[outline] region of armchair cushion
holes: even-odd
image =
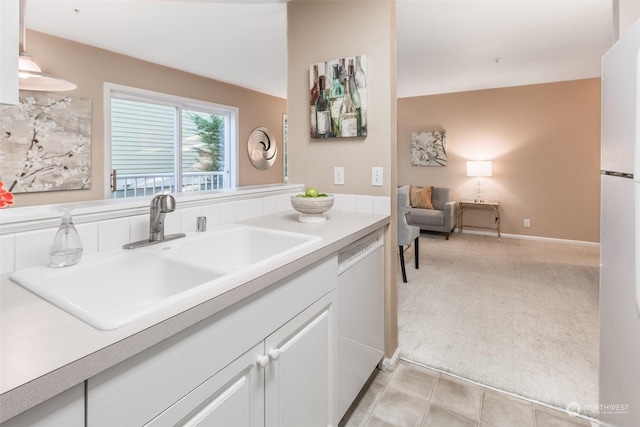
[[[434,208],[432,204],[432,196],[433,186],[424,187],[424,188],[412,186],[410,188],[410,205],[415,208],[432,209]]]
[[[415,208],[411,209],[411,213],[410,218],[411,224],[415,225],[420,224],[420,225],[442,227],[444,226],[444,217],[443,212],[439,210]]]

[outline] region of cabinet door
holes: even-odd
[[[283,326],[267,338],[265,342],[266,351],[271,360],[265,371],[265,402],[266,426],[271,427],[303,426],[308,427],[337,425],[335,383],[336,385],[336,294],[335,290],[326,295]]]
[[[264,355],[264,344],[261,342],[213,376],[146,425],[150,427],[171,426],[223,426],[246,427],[259,427],[264,425],[264,371],[257,363]]]

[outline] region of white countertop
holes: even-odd
[[[206,291],[116,330],[98,331],[13,282],[6,274],[0,276],[0,416],[2,422],[101,372],[233,304],[269,286],[295,272],[338,251],[342,248],[389,223],[389,216],[328,211],[326,222],[314,224],[300,223],[297,219],[298,213],[293,211],[265,216],[239,222],[248,225],[321,236],[322,240],[290,255],[231,279],[238,285],[221,295]]]

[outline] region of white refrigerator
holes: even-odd
[[[599,420],[615,426],[640,426],[640,249],[640,150],[640,107],[640,68],[638,63],[640,48],[640,20],[628,29],[602,58],[602,122],[601,169],[601,240],[600,301],[600,367]]]

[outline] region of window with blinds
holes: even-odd
[[[109,181],[111,197],[118,198],[143,196],[166,192],[199,191],[227,188],[235,185],[235,176],[232,146],[237,146],[235,138],[236,109],[154,93],[130,90],[110,90],[110,107],[107,115],[110,131],[111,177]]]
[[[112,98],[111,103],[111,134],[112,168],[117,170],[118,174],[123,175],[168,173],[173,173],[175,169],[176,143],[177,135],[176,108],[162,105],[124,99]]]

